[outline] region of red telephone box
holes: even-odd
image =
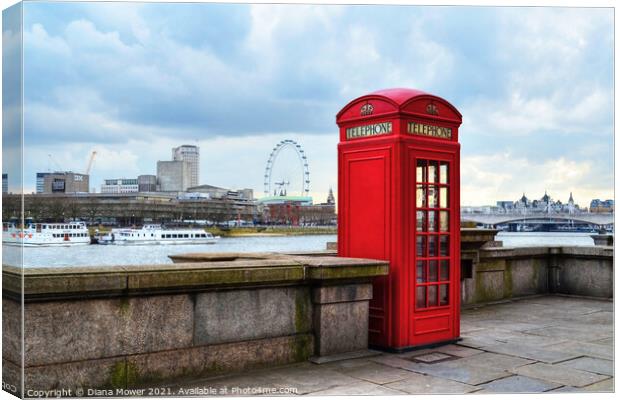
[[[421,346],[457,341],[459,337],[460,301],[460,241],[459,154],[458,130],[463,118],[456,108],[442,98],[413,89],[386,89],[354,99],[338,113],[337,120],[340,130],[338,153],[339,180],[338,187],[338,255],[343,256],[390,260],[389,276],[376,279],[373,286],[373,298],[370,305],[369,344],[373,347],[400,351]]]

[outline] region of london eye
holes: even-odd
[[[299,177],[301,180],[301,196],[308,196],[310,183],[308,162],[306,154],[301,145],[293,140],[288,139],[280,141],[272,150],[266,165],[264,176],[264,192],[265,196],[277,195],[286,196],[286,187],[291,183],[283,178],[281,181],[272,182],[272,176],[275,164],[282,151],[286,149],[292,149],[297,155],[301,169],[301,173]],[[280,192],[276,187],[277,185],[280,189]]]

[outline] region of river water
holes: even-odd
[[[266,236],[223,238],[216,244],[206,245],[160,245],[144,246],[88,245],[90,246],[24,248],[23,257],[25,267],[96,266],[113,265],[160,264],[172,263],[168,255],[195,252],[234,252],[305,251],[325,250],[327,242],[336,241],[336,235],[305,235],[303,236]],[[589,233],[500,232],[496,237],[506,247],[519,247],[552,245],[585,246],[594,245]],[[2,257],[3,264],[20,266],[21,255],[18,246],[3,246]]]

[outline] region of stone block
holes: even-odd
[[[576,359],[571,360],[560,363],[558,365],[595,373],[603,375],[614,376],[613,365],[613,361],[588,357],[581,357]]]
[[[83,389],[85,397],[88,389],[103,388],[113,388],[117,387],[122,388],[126,387],[127,377],[124,357],[110,358],[82,361],[33,367],[26,368],[24,372],[25,386],[25,392],[28,397],[40,397],[38,396],[28,396],[28,391],[42,391],[55,389],[60,390],[70,390],[73,397],[77,389]],[[54,395],[49,397],[58,397]]]
[[[201,293],[196,296],[194,339],[194,345],[204,345],[292,335],[298,333],[305,333],[311,331],[312,306],[310,300],[310,291],[308,287],[277,287],[275,288],[217,291]]]
[[[21,364],[22,360],[21,329],[22,327],[22,307],[20,303],[7,298],[2,298],[2,357],[16,364]]]
[[[483,271],[478,271],[478,266],[476,266],[477,271],[475,274],[475,296],[476,302],[486,302],[498,300],[506,297],[504,278],[506,271],[497,270]]]
[[[103,358],[129,354],[159,351],[188,346],[192,344],[193,304],[189,295],[153,296],[144,297],[27,303],[25,314],[25,366],[52,364],[82,360]]]
[[[356,302],[351,302],[324,304],[315,304],[313,321],[316,340],[316,355],[321,356],[338,353],[342,353],[366,349],[368,346],[368,321],[369,305],[368,301],[358,301]]]
[[[3,387],[2,389],[18,397],[24,397],[20,396],[21,390],[21,384],[22,370],[19,365],[17,365],[3,357],[2,362],[2,379]]]
[[[356,284],[338,285],[317,287],[312,289],[312,299],[313,303],[323,304],[330,303],[346,302],[368,300],[372,299],[372,283],[367,283],[365,284],[362,283]]]
[[[143,383],[169,380],[181,377],[206,377],[218,374],[268,366],[273,366],[303,361],[307,360],[313,350],[313,337],[309,334],[298,335],[232,343],[210,345],[146,354],[127,356],[127,363],[135,371],[136,383]]]
[[[511,292],[512,296],[524,296],[546,292],[547,276],[547,260],[543,259],[529,258],[531,259],[520,259],[510,260],[511,284]]]

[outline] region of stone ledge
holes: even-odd
[[[3,265],[3,295],[17,299],[21,297],[21,286],[23,277],[23,291],[26,301],[86,297],[112,297],[124,295],[250,286],[289,284],[312,281],[350,280],[357,281],[388,274],[389,266],[387,261],[334,257],[315,254],[292,255],[273,253],[214,253],[210,254],[188,254],[174,256],[175,264],[90,267],[91,266],[52,268],[30,268],[22,269]]]

